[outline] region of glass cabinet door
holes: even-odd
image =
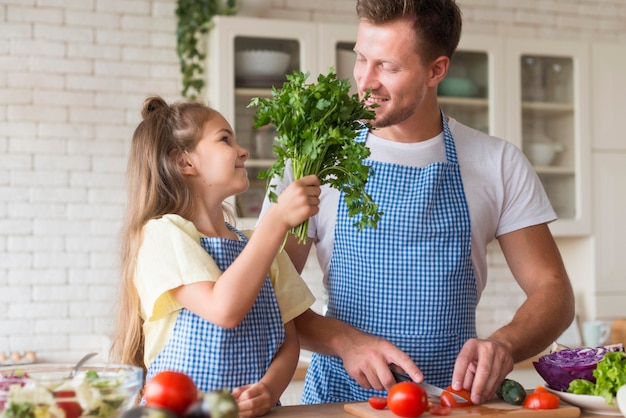
[[[521,74],[520,85],[522,97],[521,109],[522,149],[535,168],[551,200],[553,206],[559,218],[576,218],[576,151],[575,120],[576,114],[573,98],[573,59],[569,57],[560,57],[545,55],[524,55],[520,57],[519,65]]]
[[[534,167],[541,180],[559,220],[552,225],[553,232],[559,235],[581,235],[587,233],[590,227],[588,193],[588,167],[589,153],[587,97],[587,51],[572,44],[542,42],[540,46],[521,42],[512,42],[510,50],[513,55],[509,61],[516,69],[510,73],[518,75],[511,83],[513,95],[510,124],[512,136]]]
[[[253,226],[259,216],[266,188],[266,180],[258,178],[259,173],[267,169],[273,164],[275,157],[272,149],[276,132],[272,126],[253,128],[256,108],[248,107],[253,97],[271,97],[271,87],[281,88],[287,74],[297,70],[306,71],[316,64],[315,52],[316,28],[314,23],[252,18],[232,16],[215,16],[215,24],[209,34],[208,75],[208,94],[209,104],[219,110],[233,126],[238,143],[250,152],[250,156],[246,163],[250,185],[249,189],[244,193],[235,197],[232,203],[236,210],[237,216],[248,226]]]
[[[300,42],[296,39],[281,39],[262,37],[236,36],[234,40],[235,60],[235,132],[238,143],[249,151],[250,155],[246,164],[250,181],[249,189],[244,193],[236,197],[236,215],[241,218],[255,218],[259,216],[266,188],[266,180],[258,178],[260,173],[270,167],[275,159],[273,145],[276,134],[274,127],[269,125],[257,128],[253,127],[256,108],[248,107],[253,97],[271,97],[271,87],[281,88],[286,79],[286,74],[300,69]]]
[[[461,40],[459,47],[453,56],[446,77],[440,83],[438,87],[438,100],[443,111],[449,116],[468,126],[492,135],[502,136],[503,117],[501,104],[502,100],[501,74],[495,71],[501,61],[502,55],[502,43],[492,38],[464,35]]]
[[[444,112],[464,124],[489,134],[489,112],[488,54],[484,52],[462,51],[457,51],[453,57],[446,78],[440,82],[438,89],[439,102]]]

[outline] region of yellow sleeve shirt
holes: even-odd
[[[214,260],[200,245],[201,235],[192,223],[177,215],[166,215],[159,219],[149,221],[143,228],[143,241],[139,250],[134,280],[140,299],[142,314],[144,315],[145,351],[144,361],[147,366],[160,353],[170,337],[179,312],[182,307],[169,291],[182,285],[205,281],[217,281],[221,273]],[[287,322],[295,318],[311,306],[315,299],[305,283],[295,269],[287,254],[282,252],[274,259],[269,272],[283,320]],[[253,231],[242,231],[249,238]]]

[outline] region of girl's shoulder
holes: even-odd
[[[176,214],[166,214],[159,218],[149,220],[144,227],[144,234],[156,234],[160,233],[167,234],[175,234],[182,233],[195,240],[199,240],[201,235],[192,222]]]

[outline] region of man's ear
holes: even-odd
[[[433,86],[437,85],[444,79],[447,74],[449,67],[450,63],[450,59],[446,56],[440,56],[433,61],[430,66],[430,80]]]
[[[176,162],[181,174],[186,175],[196,175],[196,169],[194,164],[188,153],[183,152],[178,154],[175,158],[176,158]]]

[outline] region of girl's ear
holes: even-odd
[[[176,159],[177,165],[182,175],[195,175],[196,173],[195,165],[194,164],[188,153],[184,152],[179,154],[175,157]]]

